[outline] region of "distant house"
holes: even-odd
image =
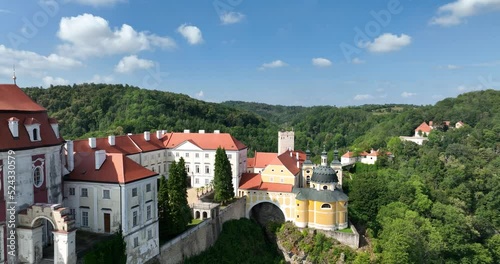
[[[342,165],[351,164],[358,162],[359,162],[372,165],[376,162],[378,158],[382,153],[378,150],[371,149],[370,152],[363,151],[357,155],[353,152],[349,151],[346,153],[341,157],[341,161]],[[386,152],[386,155],[393,158],[393,154],[390,152]]]
[[[424,122],[418,126],[415,130],[415,137],[419,137],[428,136],[432,130],[433,128],[433,121],[430,121],[428,125],[426,122]]]
[[[462,121],[458,121],[455,125],[455,128],[458,129],[464,126],[465,125]]]

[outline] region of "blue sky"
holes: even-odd
[[[147,88],[183,93],[202,100],[218,102],[229,100],[238,100],[290,105],[350,105],[395,103],[428,104],[469,91],[489,88],[500,89],[500,0],[446,0],[442,1],[380,0],[371,1],[351,0],[324,1],[316,0],[284,1],[240,0],[177,1],[137,0],[38,0],[34,1],[3,1],[0,5],[0,83],[11,83],[12,65],[16,65],[17,82],[20,87],[90,82],[121,83]]]

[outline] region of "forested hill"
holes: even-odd
[[[260,116],[243,110],[236,110],[224,105],[196,100],[186,95],[154,90],[148,90],[126,85],[92,84],[82,84],[70,86],[54,86],[48,89],[36,88],[27,88],[23,89],[30,97],[48,109],[50,116],[59,119],[62,135],[68,139],[83,138],[91,136],[105,136],[113,134],[118,135],[126,133],[140,133],[151,130],[160,129],[166,129],[170,131],[182,131],[187,128],[194,132],[203,129],[208,131],[219,130],[232,133],[235,137],[254,149],[277,149],[276,139],[278,128]]]
[[[27,94],[49,110],[50,115],[58,119],[61,126],[61,131],[65,138],[84,138],[90,136],[105,136],[111,134],[138,133],[153,129],[166,129],[170,131],[180,131],[187,129],[194,131],[201,129],[209,131],[217,129],[225,132],[229,132],[249,146],[251,151],[277,151],[277,130],[294,128],[296,135],[296,149],[305,149],[308,143],[313,153],[320,153],[324,145],[331,151],[336,143],[342,151],[355,147],[362,149],[385,147],[389,139],[394,136],[414,134],[414,129],[423,121],[462,121],[469,125],[487,129],[494,134],[493,124],[500,124],[499,113],[500,91],[490,90],[467,93],[454,98],[449,98],[439,102],[434,106],[390,105],[368,105],[353,107],[318,106],[312,107],[290,106],[276,106],[257,103],[236,102],[210,103],[194,99],[186,95],[160,91],[142,89],[126,85],[90,84],[68,86],[55,86],[47,89],[37,88],[28,88],[24,89]]]

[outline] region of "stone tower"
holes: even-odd
[[[288,150],[294,150],[294,131],[279,131],[278,134],[278,155],[279,155],[287,151]]]

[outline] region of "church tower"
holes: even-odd
[[[322,153],[321,156],[321,166],[328,166],[328,161],[327,163],[328,157],[328,155],[326,151],[325,147],[325,145]]]
[[[333,170],[335,170],[338,178],[338,184],[340,187],[340,189],[342,185],[342,181],[343,173],[341,161],[339,159],[339,153],[337,148],[335,148],[334,153],[334,158],[331,163],[330,165]]]
[[[278,134],[278,155],[280,155],[288,150],[294,150],[294,131],[279,131]]]
[[[306,160],[303,162],[302,167],[302,178],[301,182],[300,187],[304,188],[308,188],[310,187],[310,183],[314,167],[314,165],[311,160],[311,153],[309,149],[307,149],[306,152]]]

